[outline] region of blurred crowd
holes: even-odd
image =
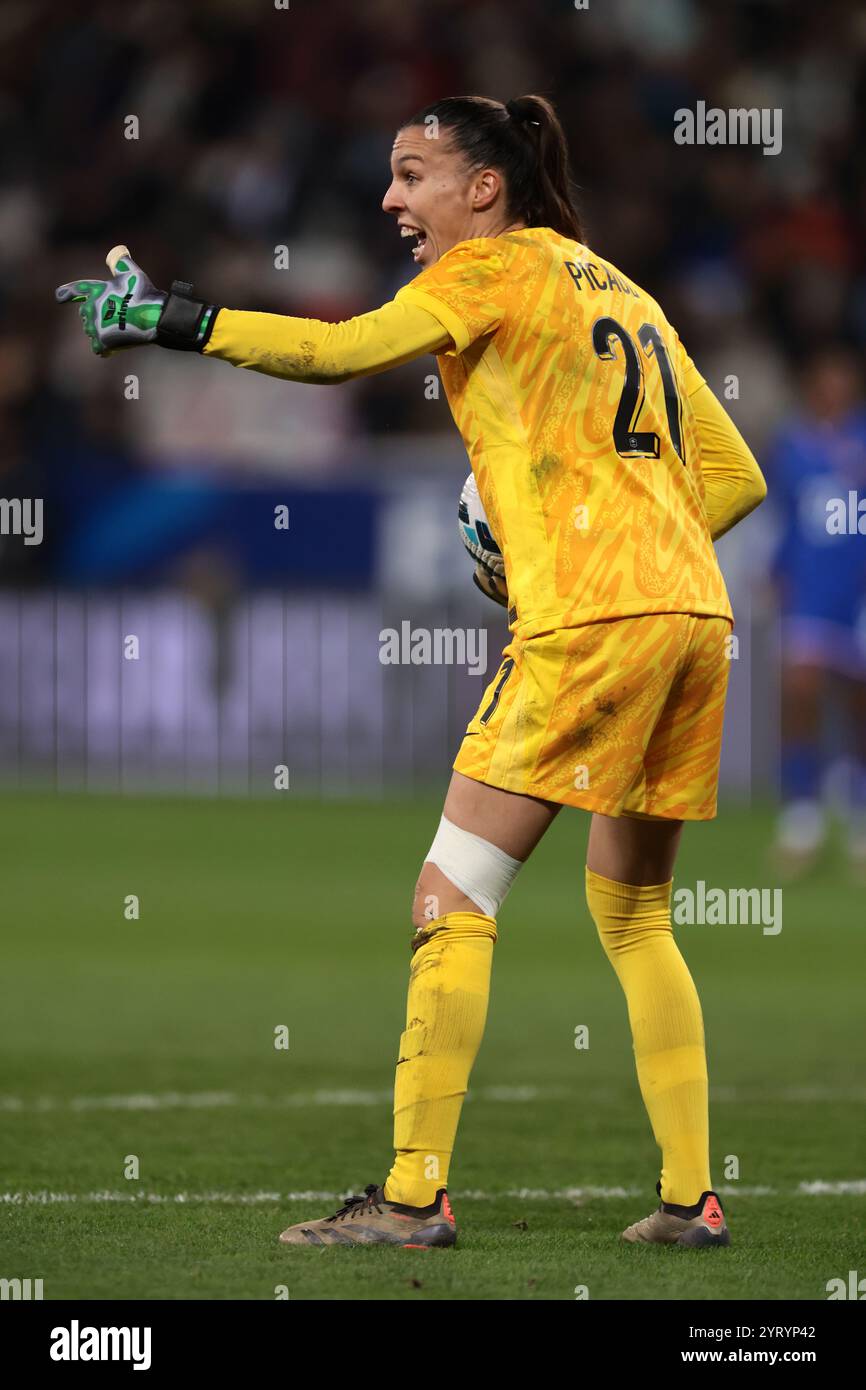
[[[446,404],[423,390],[433,359],[335,390],[275,383],[200,362],[92,360],[74,314],[53,305],[53,285],[77,275],[100,275],[106,249],[125,241],[157,285],[185,277],[219,303],[337,320],[377,306],[416,272],[382,206],[394,131],[415,110],[442,95],[477,91],[502,99],[537,90],[553,98],[569,137],[589,243],[658,297],[707,379],[724,399],[760,460],[800,394],[796,374],[804,356],[825,346],[860,354],[866,344],[866,155],[866,12],[853,0],[804,5],[788,0],[596,0],[580,9],[570,0],[440,0],[434,7],[403,0],[280,4],[280,0],[132,0],[125,4],[32,0],[0,9],[0,473],[3,495],[96,486],[148,466],[219,466],[230,476],[260,472],[329,475],[360,466],[422,471],[461,454]],[[782,152],[768,157],[756,146],[684,147],[673,139],[675,111],[706,104],[782,109]],[[134,369],[151,387],[132,408],[122,392],[122,375]],[[48,544],[13,561],[38,570],[51,561]],[[274,268],[279,245],[289,251],[289,269]]]
[[[107,249],[123,241],[159,287],[181,277],[221,305],[339,320],[381,305],[417,272],[382,205],[395,130],[426,103],[450,94],[549,95],[567,131],[589,244],[658,298],[706,379],[732,414],[768,475],[769,504],[723,542],[723,563],[743,630],[756,621],[751,689],[772,743],[779,734],[772,673],[782,669],[781,851],[804,862],[821,849],[830,687],[841,684],[842,701],[862,736],[866,677],[866,535],[829,538],[824,516],[829,498],[866,497],[866,421],[862,367],[866,333],[866,13],[856,0],[509,0],[365,0],[131,0],[121,5],[103,0],[9,0],[0,13],[0,496],[45,498],[45,543],[27,548],[0,535],[0,578],[9,588],[20,659],[31,647],[14,593],[32,584],[115,587],[167,583],[196,596],[218,619],[256,585],[405,594],[420,569],[428,598],[454,581],[451,505],[467,463],[445,401],[430,388],[433,358],[335,389],[281,382],[175,353],[145,352],[94,360],[73,311],[54,305],[53,286],[78,276],[100,276]],[[687,145],[674,140],[677,112],[705,107],[781,111],[781,151],[766,155],[760,145]],[[850,799],[859,809],[854,855],[866,870],[866,746],[856,746]],[[263,544],[263,526],[275,499],[301,517],[288,548]],[[734,716],[732,745],[750,742],[748,701]],[[780,616],[778,662],[763,638]]]

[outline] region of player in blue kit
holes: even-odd
[[[768,465],[775,500],[782,511],[783,530],[775,562],[782,617],[782,789],[784,804],[777,829],[776,854],[781,867],[790,872],[803,871],[813,864],[824,844],[829,826],[822,789],[828,760],[825,735],[830,700],[835,696],[851,722],[850,818],[846,848],[860,871],[866,871],[866,408],[857,360],[845,348],[824,349],[810,358],[802,368],[802,410],[776,437]]]

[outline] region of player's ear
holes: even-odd
[[[480,212],[488,210],[493,204],[503,185],[502,175],[496,170],[491,168],[486,168],[479,171],[475,177],[473,191],[473,211]]]

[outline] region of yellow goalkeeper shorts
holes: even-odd
[[[555,631],[527,639],[513,639],[470,724],[453,765],[463,775],[496,787],[612,816],[631,815],[702,821],[715,817],[724,707],[728,679],[731,624],[727,618],[674,613],[623,618]]]

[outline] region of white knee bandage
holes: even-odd
[[[455,825],[443,816],[426,860],[435,864],[457,888],[479,906],[484,914],[494,918],[506,896],[522,863],[486,840]]]

